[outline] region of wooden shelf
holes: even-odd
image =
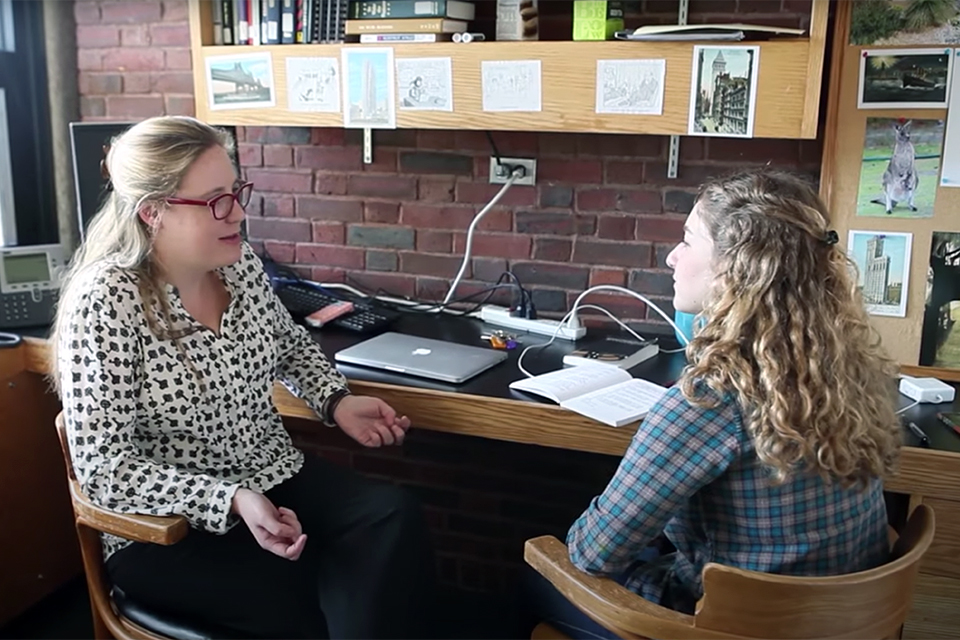
[[[404,44],[393,45],[395,58],[451,57],[453,73],[453,112],[421,112],[397,111],[398,128],[507,130],[687,135],[694,42],[594,42],[550,41],[546,42],[508,42]],[[344,126],[341,114],[291,111],[287,109],[286,57],[340,57],[341,48],[367,46],[355,44],[248,46],[211,46],[212,32],[207,3],[191,0],[190,20],[197,117],[214,124],[243,125]],[[760,49],[754,138],[816,138],[824,51],[828,0],[813,0],[810,38],[784,39],[755,43]],[[666,73],[663,114],[658,116],[595,114],[595,83],[597,59],[666,59]],[[204,71],[206,57],[238,54],[264,51],[271,53],[277,106],[264,109],[210,110],[207,101],[207,86]],[[483,60],[540,60],[542,73],[542,111],[535,113],[494,113],[481,110],[480,69]]]

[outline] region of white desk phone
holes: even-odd
[[[43,326],[51,323],[59,293],[61,269],[65,266],[64,250],[60,244],[27,246],[0,247],[0,329]]]

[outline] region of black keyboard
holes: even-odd
[[[331,321],[329,325],[360,333],[370,333],[384,330],[398,318],[399,312],[351,299],[356,309]],[[306,284],[287,284],[277,290],[277,294],[281,301],[295,319],[300,321],[308,315],[328,305],[343,301],[343,299],[335,297]]]

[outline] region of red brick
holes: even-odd
[[[353,147],[298,146],[295,150],[295,163],[297,167],[301,167],[334,171],[360,171],[362,164],[360,149]]]
[[[573,262],[592,265],[636,267],[644,267],[650,264],[651,248],[649,244],[641,243],[613,242],[583,238],[577,238],[574,247]]]
[[[683,137],[679,139],[679,159],[681,163],[685,161],[699,161],[704,159],[705,155],[705,147],[706,139],[698,137]]]
[[[621,211],[639,213],[660,213],[662,210],[662,199],[660,191],[648,190],[623,190],[620,193],[617,209]]]
[[[380,272],[365,272],[361,273],[351,274],[351,280],[358,285],[369,291],[385,291],[394,296],[402,296],[413,297],[416,293],[416,280],[414,276]]]
[[[599,238],[615,240],[633,240],[635,236],[636,222],[636,218],[632,216],[620,216],[604,215],[598,217],[598,226],[597,235]]]
[[[83,119],[103,117],[106,115],[106,107],[104,98],[100,97],[93,97],[81,96],[80,101],[81,115]]]
[[[165,50],[165,68],[169,70],[192,70],[192,60],[189,48],[183,49],[178,48],[174,49],[169,48]]]
[[[471,259],[471,264],[473,271],[473,279],[490,283],[496,282],[508,268],[507,260],[497,258],[487,258],[481,257]]]
[[[663,156],[664,145],[662,136],[641,135],[607,134],[594,133],[577,135],[577,144],[578,154],[609,157],[613,156],[647,158],[657,158]]]
[[[288,145],[263,145],[263,162],[265,166],[286,167],[292,166],[293,162],[293,158],[292,147]]]
[[[323,222],[313,221],[312,236],[313,242],[321,244],[344,244],[345,234],[345,229],[344,225],[340,223]]]
[[[397,173],[398,161],[398,153],[396,149],[388,148],[375,148],[372,158],[373,162],[369,164],[362,164],[362,169],[364,172],[377,173]],[[356,147],[350,147],[354,149],[359,149]]]
[[[190,47],[189,25],[185,23],[174,23],[172,24],[154,24],[150,26],[150,33],[151,43],[156,46]]]
[[[577,135],[569,133],[539,133],[538,152],[539,157],[554,155],[571,156],[576,155],[577,149]]]
[[[78,25],[96,24],[100,22],[100,7],[98,2],[94,0],[77,0],[74,4],[74,16]]]
[[[263,202],[264,198],[262,194],[257,193],[253,193],[250,201],[244,209],[246,216],[263,216]]]
[[[606,161],[605,182],[609,184],[627,184],[634,185],[643,183],[643,175],[644,166],[642,162],[636,162],[612,161]]]
[[[191,73],[179,71],[173,72],[164,71],[151,73],[152,87],[153,92],[160,93],[194,94],[194,88],[193,77]]]
[[[159,96],[109,96],[105,98],[107,114],[113,117],[147,118],[154,116],[164,115],[165,111],[163,98]]]
[[[735,14],[737,11],[737,0],[691,0],[689,7],[690,14]]]
[[[533,259],[538,260],[557,262],[569,262],[572,251],[572,241],[565,239],[539,237],[534,240]]]
[[[363,211],[362,202],[358,200],[324,197],[298,196],[296,209],[298,218],[306,218],[345,222],[360,222],[363,218]]]
[[[126,26],[120,27],[120,38],[121,46],[130,47],[148,46],[151,45],[149,27],[146,25],[136,25],[132,26]]]
[[[473,237],[472,255],[494,257],[501,257],[509,259],[530,259],[532,242],[530,236],[514,234],[497,234],[475,233]],[[464,253],[466,240],[466,233],[457,233],[454,238],[454,253]]]
[[[312,264],[357,269],[363,269],[365,251],[360,248],[326,245],[298,243],[296,250],[296,258],[298,263]]]
[[[404,225],[419,229],[450,229],[460,231],[465,231],[471,223],[477,211],[472,207],[451,207],[424,205],[413,203],[404,203],[401,207],[401,221]],[[501,210],[492,210],[486,214],[477,226],[478,230],[489,231],[510,231],[512,226],[512,217],[509,212]]]
[[[416,247],[418,251],[433,253],[450,253],[452,248],[452,233],[448,232],[432,230],[421,230],[416,230]]]
[[[317,172],[314,187],[314,192],[321,195],[325,194],[330,195],[345,195],[347,191],[347,177],[341,174]]]
[[[364,212],[363,217],[364,221],[369,222],[387,224],[397,224],[399,221],[399,211],[400,207],[399,203],[392,202],[371,201],[364,203]]]
[[[416,147],[416,130],[410,129],[385,129],[379,130],[374,134],[374,149],[381,147]],[[355,135],[358,142],[362,138],[360,129],[352,129],[352,134],[348,133],[348,136]]]
[[[92,73],[81,71],[78,77],[79,90],[81,95],[105,95],[121,93],[123,84],[123,78],[120,74],[110,73]]]
[[[417,131],[417,148],[422,149],[449,150],[457,150],[455,131],[449,130],[431,130],[425,129]]]
[[[271,191],[285,193],[310,193],[312,185],[312,174],[308,172],[297,172],[289,170],[282,170],[250,169],[248,173],[248,180],[254,183],[259,191]]]
[[[188,21],[188,4],[186,0],[163,0],[162,7],[162,15],[164,21],[171,22]]]
[[[123,74],[123,92],[131,94],[143,94],[152,93],[151,88],[151,80],[149,72],[128,72]]]
[[[529,156],[533,157],[538,153],[539,147],[539,135],[535,133],[526,131],[511,131],[507,132],[493,132],[494,140],[501,155],[526,157]],[[490,149],[488,142],[487,149]]]
[[[643,217],[638,219],[637,224],[637,239],[655,242],[663,242],[668,243],[679,242],[683,236],[683,228],[686,218],[683,216],[656,216],[654,217]]]
[[[483,131],[473,130],[456,130],[454,134],[455,143],[453,148],[459,151],[483,151],[492,154],[492,149],[488,139]],[[500,135],[496,132],[491,132],[499,149],[500,142],[504,136]],[[500,149],[501,154],[504,152]]]
[[[119,30],[116,26],[93,24],[78,24],[76,31],[77,43],[78,48],[82,49],[87,48],[99,48],[114,47],[120,44]]]
[[[578,211],[612,211],[616,210],[620,192],[614,189],[600,188],[587,188],[589,189],[578,190],[576,194],[576,206]]]
[[[313,128],[311,131],[311,144],[323,146],[344,146],[346,137],[346,130],[339,128],[324,127],[326,128]]]
[[[149,2],[142,0],[125,0],[117,2],[101,2],[101,21],[106,24],[117,23],[147,23],[159,21],[162,15],[160,2]]]
[[[565,264],[540,263],[532,262],[517,262],[511,265],[512,270],[523,283],[527,286],[539,284],[545,286],[562,288],[581,291],[586,288],[589,272],[586,268]]]
[[[294,217],[294,198],[292,197],[271,194],[263,198],[263,215],[266,217],[282,217],[289,218]]]
[[[601,267],[591,269],[589,286],[608,285],[624,286],[626,279],[626,271],[623,269],[605,268]]]
[[[738,0],[737,9],[737,13],[764,13],[773,14],[780,13],[782,9],[782,5],[781,0]]]
[[[662,162],[646,162],[644,168],[644,182],[650,184],[661,184],[673,187],[696,187],[713,177],[730,172],[728,168],[707,164],[698,164],[688,163],[680,165],[677,177],[672,179],[667,178],[667,164]]]
[[[416,199],[417,181],[413,178],[395,176],[351,175],[348,179],[348,193],[356,195],[387,198],[394,198],[404,200]]]
[[[103,51],[99,50],[78,50],[78,70],[90,70],[92,71],[103,69]]]
[[[295,260],[295,244],[291,242],[281,242],[269,240],[264,240],[264,247],[272,259],[281,263],[293,263]]]
[[[422,202],[451,202],[454,200],[455,188],[455,178],[440,178],[420,177],[418,183],[418,200]]]
[[[811,12],[812,4],[812,0],[783,0],[782,7],[782,11],[807,15]]]
[[[593,293],[582,301],[582,304],[592,304],[602,307],[621,320],[645,318],[646,305],[637,298],[625,294],[611,293]],[[594,316],[603,312],[589,309],[578,310],[578,314],[581,318]],[[578,294],[572,292],[569,296],[569,306],[572,306]]]
[[[168,95],[164,97],[166,115],[195,116],[195,101],[193,96],[184,96]]]
[[[301,220],[289,219],[248,217],[247,220],[249,235],[254,238],[268,239],[280,241],[297,242],[309,241],[311,237],[311,230],[309,222]]]
[[[711,160],[730,162],[738,164],[748,163],[765,164],[769,162],[782,165],[795,165],[799,159],[799,145],[797,140],[788,140],[757,138],[751,139],[711,138],[707,144],[707,157]]]
[[[485,205],[493,198],[503,185],[493,185],[480,183],[458,182],[456,186],[456,201],[460,203],[469,203]],[[537,193],[535,187],[525,186],[514,186],[502,196],[497,206],[531,206],[535,204]]]
[[[458,271],[462,259],[457,256],[449,256],[404,252],[400,252],[401,264],[400,270],[405,273],[409,273],[452,278]],[[469,264],[463,277],[470,277],[470,268]]]
[[[141,48],[122,48],[109,50],[103,56],[103,65],[104,69],[127,71],[141,71],[162,70],[164,66],[164,50]]]
[[[581,183],[599,183],[603,181],[603,167],[599,161],[583,161],[577,160],[573,161],[554,159],[545,159],[538,162],[537,169],[537,181],[549,181]]]
[[[344,282],[345,278],[345,273],[343,269],[328,267],[319,267],[315,266],[310,269],[310,276],[313,281],[323,283],[340,282]]]
[[[260,167],[263,163],[262,150],[262,146],[258,144],[244,143],[237,144],[237,151],[239,163],[242,167]]]
[[[647,295],[673,296],[674,292],[673,272],[668,270],[638,269],[632,271],[630,275],[629,286],[631,289]]]

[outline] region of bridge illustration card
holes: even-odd
[[[205,61],[209,108],[213,110],[262,108],[273,107],[275,103],[275,94],[272,65],[272,56],[268,53],[243,54],[207,57]]]
[[[858,190],[856,216],[904,218],[929,218],[933,216],[938,189],[944,134],[944,121],[935,119],[867,118]]]
[[[960,317],[960,232],[933,232],[932,237],[922,326],[919,365],[952,368],[960,368],[960,326],[956,325]]]
[[[887,49],[867,50],[861,51],[858,98],[858,109],[947,109],[948,90],[952,71],[952,50],[948,48],[928,49]]]
[[[858,274],[858,285],[868,312],[874,315],[905,317],[908,291],[912,234],[880,231],[864,231],[850,230],[848,237],[848,254],[857,266]]]
[[[757,46],[694,46],[688,131],[690,135],[752,138],[753,133],[760,48]]]

